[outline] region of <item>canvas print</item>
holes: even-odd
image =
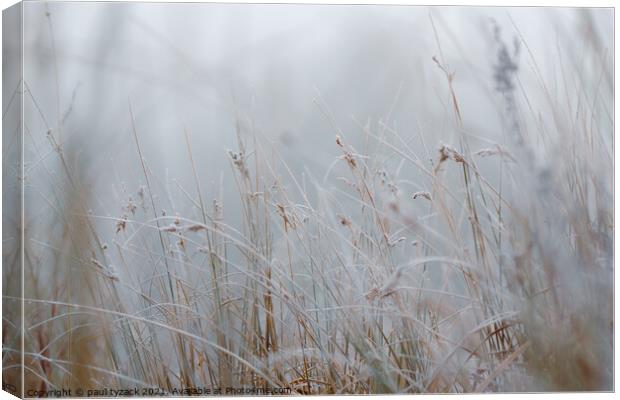
[[[212,396],[613,391],[613,318],[614,12],[613,8],[270,4],[28,1],[3,10],[2,73],[2,277],[2,389],[18,397]]]

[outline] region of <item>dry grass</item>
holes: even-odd
[[[435,143],[435,151],[410,147],[406,134],[382,123],[360,126],[359,132],[342,133],[334,122],[334,141],[323,144],[340,153],[323,178],[293,172],[277,151],[257,131],[243,128],[242,115],[237,124],[237,148],[229,152],[230,169],[217,185],[206,188],[195,162],[201,156],[187,130],[180,138],[187,144],[187,169],[195,185],[171,193],[151,171],[141,148],[141,131],[130,107],[136,171],[141,173],[145,186],[120,190],[115,218],[90,213],[87,179],[72,167],[75,149],[67,148],[54,136],[59,129],[49,128],[50,149],[35,149],[45,172],[58,167],[64,174],[48,176],[56,185],[48,199],[54,214],[45,240],[26,229],[26,368],[26,387],[45,390],[61,387],[156,387],[168,392],[180,387],[281,386],[299,393],[382,393],[583,390],[612,390],[612,245],[613,229],[611,136],[613,123],[595,103],[609,97],[612,88],[604,85],[593,95],[585,89],[600,76],[581,75],[583,103],[578,113],[552,98],[538,110],[528,109],[528,96],[535,90],[547,96],[546,86],[519,88],[517,61],[498,36],[497,97],[505,124],[505,142],[481,145],[466,128],[470,115],[463,114],[451,72],[440,57],[433,58],[444,79],[456,143]],[[237,185],[238,202],[225,203],[222,185]],[[4,344],[5,375],[15,351]],[[330,107],[318,96],[317,107],[332,121]],[[227,222],[230,216],[242,216],[240,225]],[[412,186],[409,170],[420,177]],[[42,156],[54,150],[55,161]],[[163,204],[176,205],[164,212]]]

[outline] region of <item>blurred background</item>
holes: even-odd
[[[95,196],[92,212],[102,215],[112,213],[109,205],[121,181],[132,191],[143,184],[132,136],[129,108],[131,102],[146,159],[154,176],[176,178],[187,186],[191,181],[183,130],[187,130],[196,149],[196,162],[207,198],[215,196],[209,185],[218,181],[228,156],[225,150],[235,148],[237,122],[259,133],[264,140],[277,146],[293,170],[299,171],[306,166],[321,178],[339,151],[332,144],[336,125],[359,148],[361,128],[368,123],[395,128],[414,149],[427,147],[433,153],[442,142],[453,144],[458,136],[450,119],[451,102],[444,75],[432,59],[436,55],[453,75],[453,86],[458,96],[465,129],[476,136],[500,143],[503,130],[501,93],[495,90],[494,68],[498,50],[494,29],[499,28],[508,48],[521,39],[519,85],[527,90],[527,113],[551,102],[579,105],[577,73],[594,77],[585,85],[592,95],[609,96],[599,86],[611,84],[613,15],[608,9],[382,6],[113,3],[32,2],[25,5],[24,76],[37,105],[25,109],[32,140],[48,150],[47,130],[61,126],[57,140],[75,148],[75,162]],[[610,103],[603,99],[594,106],[603,107]],[[38,158],[28,153],[26,163]],[[4,85],[4,91],[13,91],[13,85]],[[543,79],[546,92],[539,88]]]

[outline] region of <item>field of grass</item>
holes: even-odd
[[[382,120],[355,121],[357,129],[343,129],[333,101],[316,89],[313,109],[328,127],[317,146],[335,155],[330,163],[312,168],[290,162],[297,155],[268,139],[241,107],[233,121],[236,147],[227,151],[228,166],[214,165],[219,180],[205,180],[203,148],[196,145],[198,133],[179,124],[175,134],[185,151],[175,169],[186,170],[184,179],[158,173],[166,162],[149,153],[149,135],[136,111],[143,98],[120,99],[119,114],[128,127],[121,145],[131,156],[128,169],[113,171],[119,179],[105,183],[107,197],[97,197],[97,166],[89,169],[80,148],[63,124],[76,116],[68,104],[49,115],[39,107],[40,97],[23,81],[23,101],[27,110],[24,130],[26,219],[23,226],[3,213],[5,227],[3,263],[3,381],[19,381],[20,350],[18,273],[24,264],[24,388],[40,393],[56,389],[147,388],[170,395],[184,388],[288,388],[298,394],[347,394],[613,390],[613,135],[613,49],[604,49],[593,32],[583,33],[584,59],[558,60],[560,76],[552,83],[516,26],[491,29],[490,75],[485,77],[496,108],[482,113],[465,103],[454,77],[468,73],[453,70],[441,47],[446,35],[428,19],[436,51],[424,59],[433,68],[438,96],[445,100],[441,117],[451,135],[434,134],[419,127],[398,127],[387,113]],[[486,138],[471,127],[493,117],[501,122],[501,132]],[[14,151],[5,117],[3,154]],[[5,238],[16,238],[24,230],[23,250]],[[4,163],[5,181],[13,176],[10,161]],[[40,207],[28,208],[28,197],[38,198]]]

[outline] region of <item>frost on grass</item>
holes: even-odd
[[[183,387],[285,386],[298,393],[383,393],[608,390],[612,389],[612,243],[613,231],[612,154],[613,120],[608,112],[614,99],[609,71],[610,59],[591,30],[573,34],[589,45],[582,64],[562,53],[561,73],[539,67],[546,55],[534,51],[510,18],[483,25],[485,51],[472,60],[451,43],[450,27],[433,12],[422,33],[429,45],[406,49],[419,55],[418,75],[409,70],[404,77],[416,85],[394,85],[394,97],[376,99],[364,124],[346,114],[345,101],[356,105],[366,83],[374,91],[391,80],[365,82],[363,64],[329,80],[348,82],[324,97],[319,87],[298,102],[316,106],[310,114],[288,122],[304,132],[278,143],[279,132],[266,132],[269,108],[287,107],[278,90],[245,98],[238,82],[244,74],[226,78],[226,101],[213,105],[194,92],[187,125],[207,114],[207,122],[191,129],[170,116],[183,107],[172,107],[165,113],[147,113],[149,104],[166,100],[176,86],[166,83],[166,96],[129,96],[100,109],[124,122],[117,136],[104,137],[114,148],[82,141],[74,122],[84,112],[80,100],[89,83],[71,92],[70,105],[40,107],[34,89],[27,97],[30,135],[28,196],[43,195],[25,242],[27,287],[27,384],[35,388],[156,386],[167,392]],[[372,51],[391,49],[377,38]],[[427,80],[433,89],[415,101]],[[162,125],[167,131],[162,137],[150,133]],[[215,139],[210,142],[199,135],[213,130]],[[210,123],[223,115],[228,119],[222,126]],[[565,46],[569,38],[561,35],[556,38]],[[430,112],[417,110],[432,103]]]

